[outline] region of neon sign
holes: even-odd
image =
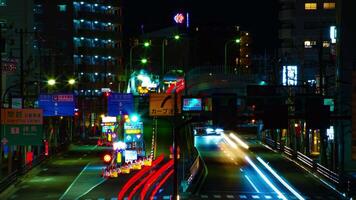
[[[183,13],[177,13],[174,17],[174,21],[178,24],[180,24],[184,23],[185,18]]]

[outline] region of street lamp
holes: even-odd
[[[229,43],[234,42],[239,45],[241,41],[240,38],[238,38],[236,39],[227,41],[224,46],[224,73],[227,73],[227,47]]]
[[[138,45],[134,45],[130,47],[129,60],[130,65],[129,68],[130,68],[129,72],[131,73],[132,69],[132,58],[133,50],[134,48],[139,46],[142,45],[146,48],[148,48],[150,46],[150,42],[146,41],[147,42],[136,44]],[[127,74],[126,75],[127,77]]]
[[[146,58],[142,58],[141,61],[142,64],[146,64],[148,61]]]
[[[70,85],[74,85],[76,82],[76,80],[72,78],[68,80],[68,84]]]
[[[50,86],[54,86],[56,84],[56,80],[54,79],[49,79],[47,82],[48,85]]]
[[[165,47],[168,43],[168,39],[163,39],[162,44],[162,67],[161,71],[162,69],[162,77],[163,77],[165,69]],[[180,38],[180,36],[181,35],[177,34],[173,36],[174,40],[178,41]]]

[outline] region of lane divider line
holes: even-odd
[[[78,180],[82,173],[86,170],[90,163],[88,163],[78,175],[73,181],[67,189],[62,195],[59,199],[60,200],[62,200],[69,191],[73,186],[76,181]]]

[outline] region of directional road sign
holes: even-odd
[[[175,107],[174,100],[174,94],[167,94],[159,93],[161,94],[151,93],[149,99],[149,115],[152,116],[174,116],[174,105]]]
[[[123,115],[127,114],[131,114],[134,110],[134,104],[133,95],[130,93],[110,93],[110,94],[108,97],[108,115],[111,116]]]

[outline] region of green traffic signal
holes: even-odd
[[[240,39],[238,37],[235,41],[235,43],[240,43]]]

